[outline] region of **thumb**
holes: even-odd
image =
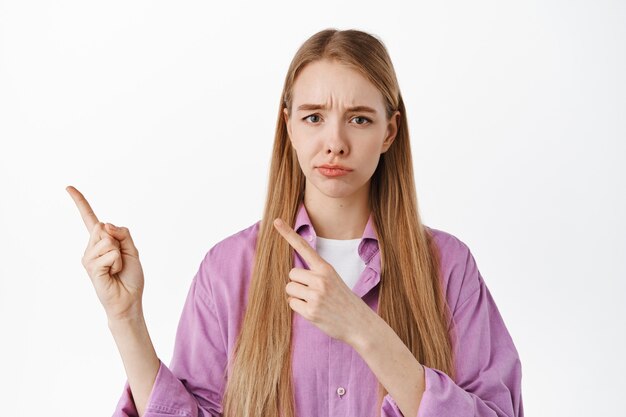
[[[131,254],[138,257],[138,251],[134,244],[128,228],[124,227],[117,227],[110,223],[106,223],[106,228],[108,232],[120,242],[120,249],[124,252]]]

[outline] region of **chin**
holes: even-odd
[[[343,192],[345,193],[340,192],[332,193],[328,193],[324,192],[323,194],[330,198],[337,198],[337,199],[341,198],[345,198],[350,196],[355,193],[351,192]]]
[[[315,186],[319,192],[331,198],[343,198],[348,197],[354,194],[358,190],[350,184],[345,183],[341,183],[333,180],[328,182],[324,184],[315,184]]]

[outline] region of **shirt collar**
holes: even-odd
[[[379,250],[378,239],[374,227],[374,221],[371,211],[368,220],[361,238],[361,241],[358,248],[358,252],[362,260],[368,265],[374,256]],[[294,230],[301,236],[315,249],[315,241],[317,236],[303,201],[300,201],[298,210],[295,221]],[[380,273],[380,267],[379,262],[373,262],[370,266],[375,270]]]

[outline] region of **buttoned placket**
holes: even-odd
[[[353,361],[352,355],[358,355],[351,346],[339,340],[326,336],[328,340],[328,350],[329,406],[329,416],[347,415],[349,404],[346,400],[349,386],[347,379],[350,375],[350,368]],[[373,261],[379,262],[378,244],[370,239],[363,239],[359,246],[359,254],[364,261],[366,266],[353,289],[357,296],[363,298],[379,282],[379,272],[369,264]],[[311,224],[307,223],[304,227],[298,228],[297,232],[307,241],[312,248],[316,251],[316,234]],[[294,250],[294,264],[298,267],[305,267],[305,263],[298,253]],[[368,304],[374,311],[377,307],[377,298],[372,298]],[[305,217],[308,221],[307,213],[302,213]]]

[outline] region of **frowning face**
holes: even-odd
[[[290,140],[297,154],[300,166],[306,178],[306,186],[307,192],[321,193],[328,197],[337,198],[347,198],[359,192],[368,192],[370,180],[377,166],[381,154],[388,150],[396,135],[399,112],[394,113],[390,119],[386,119],[384,100],[382,94],[371,82],[356,71],[336,61],[320,60],[308,64],[300,73],[294,83],[292,95],[292,113],[290,118],[285,108],[284,115]],[[331,171],[319,167],[326,164],[342,166],[348,168],[347,172]]]

